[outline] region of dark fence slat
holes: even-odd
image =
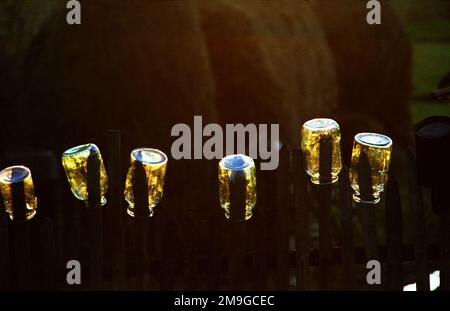
[[[183,221],[183,242],[184,268],[184,285],[186,290],[195,290],[199,289],[198,284],[198,270],[197,259],[198,249],[196,241],[198,241],[199,238],[197,221],[191,211],[189,211],[182,221]]]
[[[10,260],[9,241],[8,218],[3,201],[3,199],[0,195],[0,249],[3,251],[0,251],[0,290],[4,290],[8,289],[8,285],[10,284]]]
[[[218,211],[218,207],[212,212],[212,216],[213,215],[208,225],[209,246],[208,251],[208,263],[207,286],[209,290],[220,290],[221,265],[220,258],[221,251],[220,247],[222,246],[220,242],[220,238],[223,231],[223,221],[225,217],[222,213]]]
[[[244,219],[245,219],[246,199],[246,180],[242,178],[237,178],[232,182],[230,182],[230,219],[235,219],[238,221],[229,221],[226,227],[226,231],[230,233],[230,238],[228,241],[230,249],[229,265],[230,269],[231,288],[236,289],[245,289],[246,277],[244,265],[245,263],[245,259],[246,225]]]
[[[114,242],[111,243],[112,285],[113,289],[121,289],[123,283],[125,279],[125,255],[124,251],[125,247],[125,235],[123,219],[124,219],[125,215],[123,204],[123,195],[121,155],[121,133],[117,130],[108,130],[108,166],[109,196],[108,203],[110,211],[107,225],[109,229],[108,233],[110,234]]]
[[[46,218],[44,218],[40,227],[40,242],[41,258],[41,262],[43,266],[43,275],[41,275],[41,280],[39,286],[47,290],[56,290],[57,288],[57,260],[56,241],[53,224],[50,219]]]
[[[246,180],[243,178],[236,178],[232,181],[230,181],[230,221],[226,224],[225,229],[229,236],[228,242],[229,252],[229,256],[228,260],[230,276],[230,284],[232,289],[245,289],[246,285],[247,274],[245,272],[246,244],[247,238],[246,234],[247,228],[247,224],[245,220],[246,200]]]
[[[387,276],[388,280],[387,285],[387,289],[392,290],[402,290],[403,286],[402,282],[403,278],[403,272],[402,239],[403,235],[402,214],[402,210],[399,192],[396,180],[394,176],[390,176],[389,180],[386,186],[387,187],[386,194],[386,203],[385,207],[386,213],[386,232],[387,260]]]
[[[147,226],[151,220],[144,218],[138,217],[133,220],[133,230],[136,248],[134,261],[135,263],[135,275],[136,289],[141,290],[146,289],[148,285],[147,280],[148,272],[148,263],[149,261],[147,255],[148,240],[147,239]]]
[[[73,260],[80,260],[81,255],[81,235],[80,220],[81,216],[80,205],[78,201],[72,200],[72,204],[68,204],[65,212],[67,216],[64,221],[65,233],[63,236],[65,243],[62,244],[65,248],[62,265],[65,266],[68,261]]]
[[[294,230],[296,245],[296,284],[297,290],[304,290],[309,288],[309,255],[308,248],[309,244],[308,217],[308,208],[306,190],[306,184],[308,181],[304,172],[303,161],[301,150],[297,149],[292,151],[292,170],[293,180],[294,202]]]
[[[255,209],[252,221],[254,222],[253,230],[251,230],[250,236],[254,244],[255,249],[254,254],[254,272],[255,274],[253,278],[254,283],[253,288],[257,290],[263,290],[267,289],[267,273],[266,268],[267,264],[266,247],[267,234],[266,225],[267,218],[261,205],[257,205]]]
[[[276,234],[277,227],[276,216],[277,211],[275,207],[277,206],[276,202],[275,187],[274,182],[276,179],[276,171],[261,170],[257,170],[258,204],[258,208],[260,208],[264,217],[261,217],[263,221],[258,223],[258,230],[261,234],[257,242],[257,246],[260,256],[258,256],[260,259],[265,261],[264,272],[262,278],[264,289],[269,290],[276,290],[276,286],[274,277],[275,267],[269,264],[274,261],[274,256],[276,252],[277,235]]]
[[[333,270],[331,257],[332,243],[332,217],[331,213],[332,195],[332,185],[328,184],[318,186],[314,186],[316,192],[319,205],[318,207],[319,223],[320,272],[319,273],[319,285],[322,290],[328,290],[332,288],[333,275],[332,274]],[[319,157],[320,161],[319,167],[320,175],[320,179],[326,182],[331,182],[332,156],[332,145],[330,139],[322,139],[320,143]]]
[[[284,147],[280,150],[279,161],[279,165],[276,176],[276,195],[277,195],[275,208],[276,212],[276,231],[277,235],[276,240],[276,266],[277,290],[289,290],[289,232],[288,228],[290,207],[289,192],[289,153],[288,148]]]
[[[31,259],[30,226],[31,220],[27,221],[16,220],[12,222],[13,235],[12,233],[13,241],[13,261],[14,271],[16,275],[16,285],[18,289],[29,289],[31,285],[30,274],[31,276]],[[24,215],[26,208],[24,188],[24,183],[22,182],[12,184],[12,198],[14,214],[18,219],[24,219]]]
[[[141,290],[145,289],[147,285],[146,278],[148,271],[147,244],[148,246],[147,235],[147,227],[150,223],[150,219],[145,216],[148,214],[148,189],[145,170],[139,161],[135,161],[132,179],[134,202],[134,217],[133,221],[135,225],[134,228],[134,234],[136,249],[135,256],[136,268],[135,273],[136,283],[136,287]]]
[[[178,231],[179,229],[175,222],[172,218],[167,216],[168,219],[165,222],[165,228],[163,233],[162,242],[162,256],[160,272],[160,286],[161,290],[175,290],[175,284],[176,278],[178,273],[176,265],[178,256],[178,251],[177,253],[179,242],[179,236]],[[163,213],[165,212],[161,211]]]
[[[103,224],[101,204],[100,177],[100,161],[97,154],[92,151],[87,161],[88,180],[87,184],[88,192],[88,207],[86,210],[86,221],[87,223],[86,240],[88,244],[89,252],[89,277],[88,288],[93,289],[101,289],[103,282]]]
[[[376,224],[376,212],[379,207],[380,206],[367,203],[360,202],[355,205],[360,214],[360,219],[362,223],[363,229],[365,248],[366,261],[375,260],[379,260],[379,248]],[[373,194],[371,173],[371,169],[366,153],[361,153],[359,161],[358,174],[358,182],[361,199],[367,202],[373,200]],[[372,285],[369,289],[380,289],[376,285]]]
[[[360,211],[362,218],[363,228],[365,240],[366,254],[367,260],[376,259],[379,257],[378,248],[378,244],[375,213],[378,206],[376,205],[360,202],[357,206]],[[368,159],[365,153],[361,153],[359,167],[358,179],[361,198],[366,202],[373,200],[372,188],[371,169]]]
[[[408,191],[412,221],[412,227],[414,246],[415,264],[415,271],[417,287],[417,291],[430,291],[428,270],[427,267],[428,263],[427,252],[427,235],[425,225],[425,216],[421,186],[418,183],[416,162],[414,154],[412,150],[408,148],[406,156],[406,168],[408,184]]]
[[[30,279],[31,271],[31,255],[30,232],[30,225],[29,220],[25,222],[13,222],[11,227],[12,231],[13,241],[13,255],[12,259],[13,265],[13,270],[15,274],[15,283],[18,290],[26,290],[31,288],[32,284],[32,280]]]
[[[450,208],[442,206],[436,208],[436,210],[439,210],[439,233],[440,255],[440,290],[444,290],[446,291],[450,290],[450,247],[449,243],[450,239]]]
[[[343,276],[342,285],[343,289],[355,289],[355,271],[354,261],[355,257],[354,252],[353,223],[352,197],[350,183],[348,174],[348,170],[344,167],[340,175],[339,186],[341,225],[341,239],[343,270]]]
[[[364,239],[365,247],[365,257],[367,262],[371,260],[377,260],[381,262],[380,259],[378,236],[376,226],[375,212],[378,207],[370,204],[364,203],[358,203],[357,208],[359,209],[360,217],[362,223]],[[377,286],[373,285],[369,288],[373,289],[377,289]]]
[[[230,289],[237,290],[244,290],[246,285],[245,260],[245,256],[246,224],[242,222],[229,222],[226,227],[226,231],[228,232],[229,236],[228,242],[229,248],[229,255],[228,260],[230,280]]]
[[[53,195],[51,196],[51,200],[49,205],[53,205],[53,218],[50,218],[53,228],[55,239],[55,244],[56,258],[55,262],[60,266],[63,266],[67,263],[63,260],[65,259],[64,249],[64,245],[68,243],[68,240],[65,240],[64,232],[68,230],[64,223],[64,217],[67,212],[67,208],[63,203],[63,194],[62,187],[66,185],[63,184],[59,178],[50,184],[51,189],[49,189]],[[55,160],[54,166],[58,165]],[[69,198],[73,200],[73,196]],[[76,232],[78,230],[73,230]],[[39,196],[39,192],[37,195]]]
[[[333,264],[331,259],[332,241],[331,231],[332,229],[331,200],[331,185],[321,185],[317,190],[318,205],[319,225],[319,244],[320,262],[319,281],[319,285],[322,290],[328,290],[332,288],[333,274]]]

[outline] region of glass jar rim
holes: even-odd
[[[241,154],[234,154],[223,157],[219,163],[220,166],[228,170],[235,171],[239,171],[244,170],[252,166],[254,166],[254,162],[252,158],[248,156]]]
[[[166,154],[160,150],[159,149],[142,147],[143,148],[137,148],[132,151],[131,154],[132,159],[133,159],[140,162],[144,164],[148,164],[152,165],[161,164],[161,165],[166,163],[168,159]],[[143,151],[146,154],[142,155]],[[141,155],[138,154],[141,153]]]
[[[305,122],[302,127],[312,130],[318,130],[335,129],[339,129],[339,125],[334,119],[328,118],[315,118]]]
[[[63,156],[71,156],[79,154],[84,152],[93,150],[97,151],[99,150],[97,146],[95,144],[91,143],[86,143],[88,144],[84,144],[73,147],[64,151]]]
[[[382,134],[376,133],[366,132],[362,132],[364,133],[359,133],[355,135],[355,141],[362,144],[370,147],[387,148],[391,146],[392,144],[392,139],[388,136]],[[368,138],[370,139],[365,139]]]
[[[21,165],[17,165],[15,166],[11,166],[4,169],[0,172],[0,180],[4,183],[15,183],[20,182],[27,178],[27,177],[31,175],[31,172],[29,168]],[[17,176],[13,176],[13,175],[18,173],[19,175]]]

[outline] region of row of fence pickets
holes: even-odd
[[[245,222],[227,222],[219,204],[215,184],[211,183],[211,189],[202,189],[183,202],[178,202],[176,194],[166,195],[152,218],[130,218],[125,211],[121,183],[121,152],[120,131],[109,131],[107,165],[110,184],[107,207],[87,209],[83,204],[56,191],[44,202],[55,205],[52,210],[67,209],[71,212],[55,212],[53,217],[37,217],[29,222],[19,223],[9,221],[2,207],[0,227],[0,290],[91,290],[102,289],[125,290],[129,289],[150,290],[304,290],[316,289],[329,290],[351,289],[374,290],[401,290],[406,283],[417,283],[417,290],[430,290],[428,275],[434,270],[441,270],[441,289],[449,289],[450,278],[449,269],[449,213],[439,215],[440,235],[438,241],[429,242],[426,230],[425,210],[427,206],[417,180],[414,153],[408,149],[405,156],[408,205],[402,202],[395,176],[391,173],[382,202],[379,206],[366,206],[352,201],[347,169],[342,170],[337,184],[322,186],[311,185],[303,169],[301,150],[284,148],[280,152],[280,167],[275,171],[257,171],[258,201],[252,218]],[[366,279],[366,262],[372,259],[380,260],[382,267],[382,285],[368,285]],[[68,261],[74,259],[81,263],[81,285],[68,285],[66,279]],[[407,246],[403,241],[406,226],[411,226],[413,243]],[[361,228],[362,237],[356,235],[356,225]],[[199,194],[209,197],[197,203]],[[68,187],[61,180],[55,187]],[[379,218],[383,219],[383,227],[377,222]],[[173,209],[174,205],[186,207]]]

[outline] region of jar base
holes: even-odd
[[[380,198],[379,196],[377,197],[373,200],[369,201],[361,200],[360,197],[359,197],[355,194],[353,194],[353,200],[357,203],[371,204],[374,205],[380,202]]]
[[[37,212],[36,209],[35,209],[30,212],[31,213],[26,214],[25,219],[20,220],[15,218],[10,214],[9,213],[9,218],[14,221],[26,221],[30,220],[35,216]]]
[[[146,215],[142,215],[136,216],[133,209],[128,208],[127,210],[127,214],[132,217],[135,218],[148,218],[153,217],[154,213],[153,208],[150,213]]]
[[[246,213],[245,218],[243,219],[235,219],[231,218],[231,217],[230,213],[226,212],[225,215],[228,220],[235,222],[243,222],[248,220],[252,217],[253,213],[252,212],[250,213]]]
[[[329,185],[337,182],[339,178],[337,174],[336,176],[331,178],[331,180],[325,181],[318,178],[311,177],[311,181],[313,184],[320,185]]]
[[[104,206],[107,202],[107,200],[105,196],[102,196],[100,202],[100,207]],[[87,208],[90,208],[89,203],[89,201],[87,200],[83,201],[85,202]]]

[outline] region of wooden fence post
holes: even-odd
[[[141,290],[147,288],[145,277],[150,275],[149,272],[147,251],[147,227],[151,220],[145,215],[148,215],[148,195],[149,197],[146,175],[144,168],[141,162],[137,161],[133,162],[134,167],[132,179],[134,202],[134,218],[133,220],[136,226],[134,231],[135,235],[136,249],[136,287]]]
[[[10,260],[9,241],[8,220],[8,216],[6,212],[2,197],[0,195],[0,249],[3,251],[0,251],[0,290],[7,290],[10,283]]]
[[[231,239],[229,240],[230,242],[229,265],[230,285],[232,290],[244,290],[246,285],[246,281],[245,262],[245,246],[246,248],[245,237],[245,223],[234,222],[230,222],[227,226]]]
[[[355,288],[355,258],[354,249],[353,226],[353,215],[351,190],[347,167],[343,167],[340,175],[339,184],[339,190],[341,217],[341,239],[343,270],[343,278],[342,282],[343,289],[351,290]]]
[[[101,202],[100,177],[100,162],[97,154],[92,151],[88,158],[87,163],[88,180],[87,184],[88,192],[88,207],[86,211],[87,219],[87,235],[89,247],[89,283],[88,288],[95,289],[101,289],[103,280],[103,224]]]
[[[109,197],[109,207],[111,210],[111,215],[108,226],[110,229],[110,233],[113,237],[114,241],[112,244],[112,266],[113,288],[116,289],[121,289],[125,280],[125,235],[123,219],[126,213],[123,208],[123,186],[121,156],[121,133],[117,130],[108,130],[108,163]]]
[[[43,280],[39,285],[48,290],[56,290],[57,288],[57,260],[57,255],[56,240],[54,231],[54,227],[50,219],[44,218],[40,227],[40,239],[41,260],[43,267]]]
[[[408,187],[408,191],[410,202],[410,206],[412,221],[412,228],[414,244],[415,269],[417,289],[419,291],[429,291],[430,289],[429,278],[427,266],[428,266],[427,245],[427,235],[425,225],[425,216],[422,193],[422,189],[418,182],[416,160],[413,152],[409,147],[406,156],[406,160]]]
[[[244,262],[245,264],[246,234],[246,225],[245,221],[246,201],[246,180],[242,178],[236,178],[231,182],[230,180],[230,220],[227,225],[227,231],[229,231],[229,236],[228,241],[230,249],[229,258],[229,263],[230,281],[231,289],[236,290],[241,290],[245,289],[245,282],[246,278]]]
[[[208,290],[219,290],[220,288],[221,265],[220,258],[222,244],[221,243],[221,236],[223,232],[224,226],[224,217],[216,208],[211,217],[208,226],[209,243],[208,252],[208,259],[207,284]]]
[[[306,185],[308,181],[304,172],[303,157],[301,150],[297,149],[292,150],[292,170],[294,198],[294,227],[296,246],[296,284],[297,290],[305,290],[309,289],[310,279],[309,254],[309,232],[308,228],[309,224],[309,206],[306,191]]]
[[[333,278],[332,255],[332,236],[331,238],[332,222],[331,206],[332,202],[332,184],[325,184],[314,187],[317,188],[319,207],[319,248],[320,264],[319,285],[321,290],[330,290],[332,287]],[[320,160],[319,169],[320,179],[326,182],[331,182],[332,159],[333,155],[332,150],[332,143],[330,138],[322,138],[320,142],[319,159]]]
[[[13,259],[14,271],[16,275],[16,285],[18,289],[29,289],[32,283],[30,279],[31,271],[31,260],[30,227],[30,220],[26,221],[18,220],[12,222],[13,236],[13,249],[14,247]],[[12,198],[14,214],[17,219],[25,219],[25,214],[26,208],[24,186],[23,182],[12,183]]]
[[[432,202],[434,209],[438,211],[439,221],[439,234],[440,256],[440,290],[444,290],[446,291],[450,290],[450,247],[449,243],[450,239],[450,208],[447,206],[443,206],[442,202],[441,202],[433,198]],[[433,192],[433,196],[438,195],[434,192]],[[436,191],[434,188],[433,191]]]
[[[198,230],[198,223],[192,212],[193,211],[188,211],[182,221],[183,232],[183,236],[185,237],[183,245],[184,247],[183,253],[184,257],[184,283],[185,290],[195,290],[199,289],[198,282],[198,263],[197,259],[198,249],[196,241],[198,241],[199,237]]]
[[[277,290],[289,290],[289,227],[288,229],[289,221],[289,214],[291,211],[289,192],[289,159],[289,149],[285,146],[280,150],[279,159],[279,166],[276,172],[276,190],[277,195],[276,200],[276,229],[277,234],[276,245],[276,250]]]
[[[267,247],[266,243],[267,233],[266,223],[267,219],[266,214],[264,210],[264,205],[260,204],[262,203],[260,199],[259,200],[255,208],[253,217],[252,222],[251,230],[249,234],[251,240],[254,246],[254,273],[253,280],[254,284],[253,288],[256,290],[265,290],[267,287]],[[261,182],[257,181],[258,192],[260,198],[262,197]]]
[[[364,238],[365,242],[366,260],[379,260],[379,247],[377,233],[375,211],[377,207],[370,203],[359,202],[356,206],[359,210],[363,226]],[[362,152],[359,159],[358,176],[358,181],[361,199],[363,201],[369,202],[373,200],[372,178],[371,168],[366,154]],[[378,289],[376,285],[372,285],[371,288]]]
[[[164,230],[162,239],[163,243],[162,248],[162,259],[160,271],[160,286],[161,290],[176,290],[175,283],[178,273],[177,264],[179,257],[180,231],[178,225],[174,219],[167,214],[169,213],[165,208],[161,208],[161,213],[165,215],[166,220],[164,224],[165,229]]]
[[[391,290],[403,290],[402,280],[403,281],[403,242],[402,210],[400,198],[396,180],[394,176],[390,176],[387,184],[385,212],[386,212],[386,235],[387,257],[387,278],[388,280],[386,289]]]

